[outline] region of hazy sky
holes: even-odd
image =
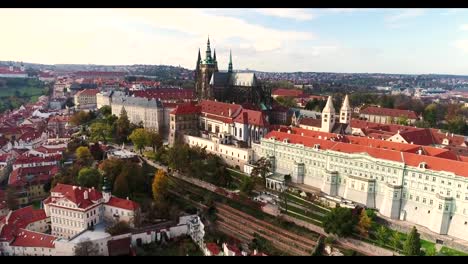
[[[207,36],[210,36],[212,47],[216,49],[219,69],[227,69],[229,49],[232,49],[234,69],[254,69],[264,71],[368,72],[401,73],[440,73],[468,75],[468,9],[0,9],[0,60],[9,60],[53,64],[67,63],[86,64],[160,64],[179,65],[191,69],[195,67],[198,49],[200,47],[204,58]]]

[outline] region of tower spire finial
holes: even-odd
[[[206,54],[205,62],[207,63],[211,63],[213,62],[211,54],[210,42],[209,37],[208,35],[207,47]]]
[[[232,52],[230,48],[230,55],[228,68],[228,72],[232,73],[233,72],[232,59]]]
[[[214,48],[213,51],[213,59],[214,63],[217,63],[216,58],[216,52]]]

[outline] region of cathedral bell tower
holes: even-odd
[[[322,115],[321,119],[322,119],[321,131],[330,133],[332,130],[334,126],[335,122],[335,110],[333,105],[332,98],[333,97],[329,96],[326,104],[323,110],[322,111]]]
[[[201,55],[199,50],[197,63],[195,73],[196,82],[195,85],[195,89],[198,100],[207,99],[212,99],[214,95],[209,83],[214,72],[218,72],[217,62],[216,58],[216,54],[215,50],[212,58],[211,50],[209,37],[208,36],[207,46],[204,60],[201,59]]]

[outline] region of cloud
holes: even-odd
[[[425,12],[425,10],[421,9],[408,9],[399,12],[395,14],[391,15],[385,17],[385,21],[388,23],[395,23],[400,22],[407,19],[417,17],[423,15]]]
[[[464,53],[468,54],[468,39],[461,39],[456,41],[451,45],[453,46],[460,50]]]
[[[292,47],[298,42],[307,42],[317,39],[313,33],[293,30],[280,30],[260,25],[239,18],[210,14],[200,9],[8,9],[0,10],[0,24],[11,26],[0,28],[0,35],[9,37],[1,40],[0,59],[5,60],[20,60],[24,61],[56,64],[64,63],[123,64],[170,64],[193,68],[198,48],[204,51],[207,35],[211,36],[212,48],[216,48],[220,68],[227,64],[229,49],[232,48],[235,55],[240,44],[251,50],[252,54],[277,51]],[[245,58],[240,58],[238,63],[243,62]],[[257,65],[248,65],[251,69]]]
[[[276,17],[293,19],[301,21],[305,21],[314,19],[317,16],[311,12],[310,11],[310,10],[301,9],[279,8],[265,8],[263,9],[255,9],[256,12],[264,15]]]
[[[464,31],[468,31],[468,24],[464,24],[460,25],[459,29]]]

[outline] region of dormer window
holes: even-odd
[[[427,163],[426,162],[423,162],[419,163],[419,168],[422,169],[426,169],[427,167]]]
[[[320,149],[320,144],[314,144],[314,145],[313,149],[317,150]]]
[[[449,141],[446,137],[444,140],[443,138],[442,144],[445,145],[449,145]]]
[[[283,141],[283,143],[289,143],[289,139],[287,138],[286,137]]]

